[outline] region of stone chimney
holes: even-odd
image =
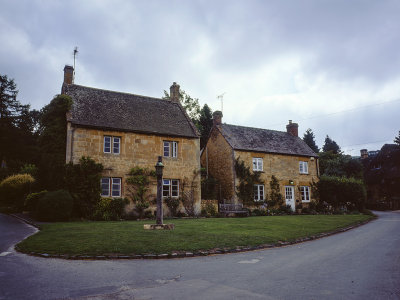
[[[292,123],[292,120],[289,120],[289,124],[287,125],[286,126],[287,132],[293,136],[298,137],[298,124],[296,123]]]
[[[64,71],[64,84],[73,84],[74,80],[73,75],[74,77],[74,70],[72,66],[66,65],[65,64]]]
[[[180,86],[175,82],[173,82],[172,86],[170,88],[170,100],[173,102],[180,103]]]
[[[362,149],[360,150],[361,158],[362,159],[368,158],[368,150],[366,149]]]
[[[223,115],[221,111],[215,111],[213,114],[213,126],[221,125],[222,121],[222,119]]]

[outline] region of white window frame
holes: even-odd
[[[260,184],[256,184],[253,186],[254,194],[254,201],[257,202],[264,201],[264,195],[265,197],[264,189],[264,185]]]
[[[120,154],[121,137],[117,137],[108,135],[104,135],[103,142],[103,152],[106,153],[112,153],[118,155]],[[107,147],[106,149],[106,145],[108,145]]]
[[[118,177],[105,177],[101,178],[101,196],[104,197],[121,197],[122,183],[122,178]],[[108,191],[105,194],[104,191]],[[104,187],[108,186],[107,187],[107,188]]]
[[[300,186],[300,191],[302,202],[310,202],[311,196],[311,191],[309,186]]]
[[[164,198],[172,197],[176,198],[179,197],[179,180],[177,179],[163,179],[162,194]]]
[[[258,171],[262,172],[263,170],[263,158],[257,158],[255,157],[251,160],[253,160],[253,171]]]
[[[299,164],[299,173],[302,174],[308,174],[308,162],[304,161],[300,161]]]
[[[164,157],[168,157],[177,158],[178,148],[178,142],[174,141],[163,141],[163,155]]]

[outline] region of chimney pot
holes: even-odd
[[[286,126],[287,132],[288,133],[292,135],[293,136],[298,137],[298,124],[296,123],[292,123],[292,120],[289,120],[289,124]]]
[[[222,121],[222,119],[223,115],[221,111],[215,111],[213,114],[213,124],[214,126],[221,125]]]
[[[73,67],[69,65],[65,65],[64,70],[64,84],[73,84],[74,80],[74,69]]]
[[[170,100],[173,102],[180,103],[180,86],[175,82],[173,82],[172,86],[170,88]]]
[[[361,158],[362,159],[368,158],[368,150],[366,149],[362,149],[360,150]]]

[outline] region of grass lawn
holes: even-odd
[[[30,252],[54,254],[81,255],[126,254],[152,254],[170,253],[176,251],[184,251],[209,250],[215,248],[234,248],[238,246],[253,246],[281,241],[289,241],[323,232],[327,232],[369,219],[372,216],[362,215],[302,215],[298,216],[286,216],[235,218],[184,219],[165,220],[165,223],[175,223],[175,230],[143,230],[143,224],[155,223],[155,221],[89,222],[72,222],[45,224],[41,226],[41,231],[18,244],[18,249],[23,252]]]

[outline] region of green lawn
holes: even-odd
[[[215,248],[234,248],[238,246],[253,246],[281,241],[289,241],[323,232],[327,232],[369,219],[372,216],[360,215],[303,215],[299,216],[282,216],[238,218],[183,219],[166,220],[165,223],[175,223],[175,230],[143,230],[143,224],[155,223],[152,221],[91,222],[72,222],[45,224],[41,226],[41,231],[18,244],[18,249],[23,252],[30,252],[54,254],[81,255],[125,254],[125,255],[154,253],[152,254],[170,253],[174,251],[184,251],[209,250]]]

